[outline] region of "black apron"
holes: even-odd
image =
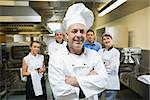
[[[36,97],[33,89],[32,81],[31,76],[32,75],[28,76],[27,75],[26,89],[26,100],[47,100],[46,89],[45,81],[44,76],[41,78],[42,89],[43,91],[43,95],[37,96]]]

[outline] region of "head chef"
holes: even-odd
[[[49,62],[49,80],[51,84],[52,91],[56,100],[81,100],[82,97],[82,100],[97,100],[99,99],[95,97],[101,92],[104,91],[106,84],[106,76],[107,78],[106,70],[102,61],[99,55],[96,51],[88,49],[89,48],[84,48],[83,44],[86,36],[86,31],[92,26],[94,18],[92,11],[88,9],[85,5],[81,3],[77,3],[69,7],[67,11],[64,19],[63,22],[64,27],[66,31],[66,38],[68,42],[67,44],[67,48],[65,48],[61,49],[53,54]]]
[[[70,52],[75,54],[79,54],[78,55],[82,53],[83,49],[83,43],[85,39],[86,35],[86,31],[93,25],[94,17],[93,12],[89,9],[86,7],[85,6],[85,5],[81,3],[76,3],[78,4],[75,4],[68,8],[67,12],[66,13],[65,17],[63,21],[63,23],[66,33],[66,38],[68,42],[68,47]]]

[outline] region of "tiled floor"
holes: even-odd
[[[123,89],[118,92],[117,99],[115,100],[144,100],[142,98],[132,91],[126,88]],[[8,96],[8,100],[25,100],[25,92],[19,92],[21,93],[9,94]],[[47,94],[47,96],[48,100],[52,100],[51,88],[50,90],[50,88],[48,79],[46,77],[47,82],[46,80]],[[1,99],[3,100],[7,100],[6,96]]]
[[[141,97],[132,91],[128,89],[124,89],[124,90],[119,91],[117,96],[117,100],[145,100],[141,98],[143,97]]]
[[[128,89],[123,89],[125,90],[122,90],[119,92],[116,100],[144,100],[142,98],[134,93]],[[12,96],[12,94],[8,96],[8,100],[25,100],[25,94],[13,94]],[[52,100],[52,96],[51,95],[47,95],[48,99],[48,100]],[[7,100],[5,96],[2,100]],[[49,93],[49,92],[48,91],[48,93]],[[103,98],[103,100],[104,100],[104,99]]]

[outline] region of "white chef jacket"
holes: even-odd
[[[118,49],[114,48],[110,49],[111,50],[106,50],[104,47],[102,50],[101,48],[98,52],[100,55],[103,61],[106,68],[107,74],[108,74],[107,83],[107,89],[110,90],[119,90],[120,88],[120,83],[118,74],[120,62],[120,53]]]
[[[97,100],[93,98],[95,97],[94,96],[100,93],[104,90],[107,83],[106,81],[107,75],[106,70],[102,61],[99,55],[96,51],[86,48],[82,54],[80,55],[71,54],[65,46],[64,48],[58,51],[53,55],[52,56],[49,62],[49,67],[48,76],[52,90],[56,99],[57,100],[79,100],[79,88],[77,87],[75,87],[65,83],[65,76],[68,75],[74,76],[76,77],[80,87],[85,95],[86,97],[86,99],[81,99],[84,100]],[[93,68],[97,71],[98,75],[87,75]]]
[[[62,44],[58,43],[55,41],[54,41],[48,45],[48,53],[50,57],[54,52],[55,52],[60,49],[66,46],[67,44],[66,40],[65,42],[64,40]]]

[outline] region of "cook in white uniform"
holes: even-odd
[[[26,88],[26,100],[47,100],[46,93],[46,88],[45,84],[44,75],[43,75],[46,70],[44,66],[44,56],[40,54],[39,55],[40,45],[41,47],[40,42],[36,41],[32,41],[30,45],[31,52],[26,56],[23,58],[22,67],[22,75],[23,77],[27,77]]]
[[[67,44],[65,40],[64,42],[64,35],[62,30],[56,30],[55,33],[55,41],[51,42],[48,46],[48,53],[50,57],[54,52],[55,52],[63,47],[65,47]]]
[[[103,45],[104,43],[105,48],[102,49],[98,51],[103,61],[106,68],[106,69],[108,76],[107,83],[107,87],[105,93],[106,100],[116,100],[117,90],[120,90],[120,85],[118,73],[119,69],[120,61],[120,54],[119,50],[113,47],[112,42],[112,38],[111,34],[107,33],[104,33],[102,37]]]
[[[77,3],[77,4],[72,5],[68,10],[63,21],[64,26],[66,30],[66,38],[68,41],[67,46],[60,50],[56,52],[51,57],[49,63],[49,72],[48,70],[50,84],[52,89],[52,91],[56,100],[98,100],[98,98],[97,94],[98,94],[105,90],[107,75],[106,70],[102,61],[99,55],[96,51],[88,49],[89,48],[84,48],[83,44],[86,36],[86,31],[92,26],[94,18],[93,13],[92,11],[85,7],[85,5],[81,3]]]

